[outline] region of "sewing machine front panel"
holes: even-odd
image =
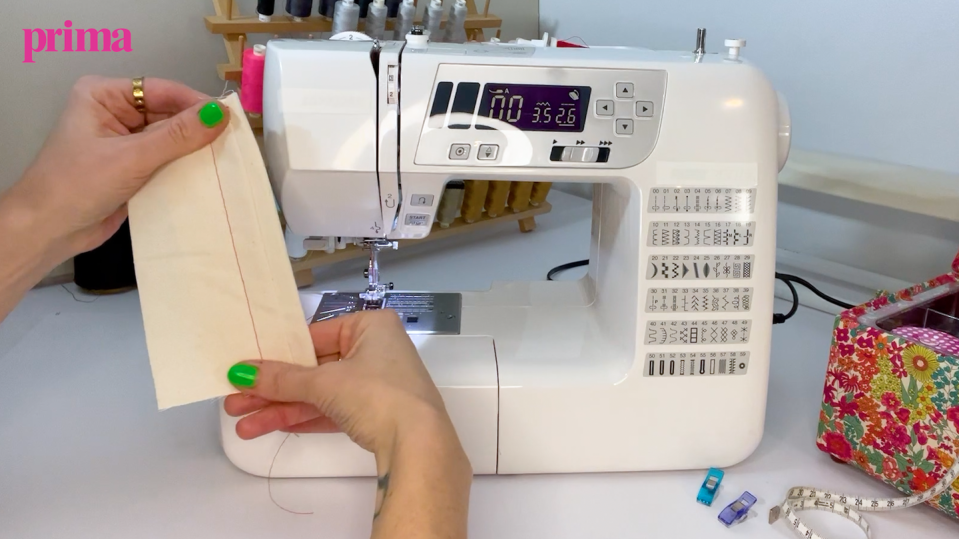
[[[428,115],[420,133],[414,162],[418,165],[486,167],[524,167],[545,169],[584,167],[599,169],[621,169],[638,165],[653,151],[658,136],[666,89],[666,71],[657,69],[621,69],[442,64],[437,71],[429,102]]]

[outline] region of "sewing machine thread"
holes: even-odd
[[[365,33],[373,39],[382,40],[385,36],[385,31],[386,21],[388,13],[388,9],[384,0],[376,0],[369,5],[366,17]]]
[[[485,205],[487,213],[490,217],[496,217],[504,213],[511,186],[511,182],[498,181],[494,181],[490,183]]]
[[[534,182],[512,182],[509,195],[507,201],[509,207],[515,212],[521,212],[527,210],[530,204],[530,198],[533,188]]]
[[[465,189],[464,182],[459,181],[455,181],[449,183],[446,187],[437,210],[436,220],[441,228],[448,228],[457,217],[463,203],[465,194]]]
[[[450,6],[449,14],[445,30],[444,41],[451,43],[465,43],[467,38],[465,28],[465,22],[468,12],[465,0],[457,0]]]
[[[405,41],[407,35],[410,31],[413,25],[416,11],[416,7],[413,0],[404,0],[399,5],[396,12],[396,19],[394,29],[394,40],[399,41]]]
[[[467,180],[465,184],[464,200],[461,209],[461,215],[465,223],[473,223],[481,218],[490,182],[485,180]]]
[[[288,13],[296,20],[309,17],[312,10],[313,0],[288,0],[286,8]]]
[[[360,8],[353,0],[338,0],[335,5],[332,31],[334,35],[344,32],[357,31]]]
[[[260,44],[243,51],[243,63],[240,92],[241,105],[245,111],[252,114],[261,115],[263,111],[263,87],[265,63],[265,47]]]
[[[424,13],[423,23],[422,24],[427,31],[431,42],[440,42],[444,39],[441,31],[442,17],[443,11],[442,0],[432,0]]]
[[[275,11],[275,0],[258,0],[256,10],[259,16],[259,20],[263,22],[269,22]]]
[[[541,205],[546,199],[552,185],[552,182],[536,182],[533,186],[530,197],[530,205],[537,207]]]

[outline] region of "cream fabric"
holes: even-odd
[[[315,366],[315,355],[298,296],[276,208],[259,148],[235,93],[222,101],[232,116],[227,131],[212,144],[163,168],[129,203],[129,215],[140,300],[158,407],[164,409],[223,396],[236,391],[227,381],[228,368],[236,362],[249,359],[270,359]]]

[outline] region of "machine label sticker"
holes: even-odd
[[[751,320],[673,320],[667,321],[648,321],[645,344],[650,345],[700,345],[715,344],[748,343],[751,326]]]
[[[689,377],[743,375],[747,373],[749,361],[749,352],[701,352],[697,353],[647,353],[644,377]]]
[[[647,295],[646,312],[744,312],[750,310],[752,295],[752,288],[650,288]]]
[[[687,247],[700,246],[725,247],[745,247],[753,245],[755,233],[755,222],[669,222],[655,221],[650,223],[650,229],[648,239],[648,246],[672,247],[681,246]]]
[[[727,279],[751,279],[754,257],[750,255],[652,255],[649,260],[646,278],[652,280],[674,280]]]
[[[652,213],[677,213],[732,214],[739,213],[752,214],[754,209],[756,189],[706,188],[654,188],[650,191],[648,211]]]

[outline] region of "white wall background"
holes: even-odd
[[[725,38],[746,38],[744,56],[761,67],[790,102],[795,147],[959,173],[959,0],[724,0],[685,0],[650,2],[613,0],[591,3],[569,0],[541,0],[541,29],[561,38],[577,36],[590,45],[623,45],[676,50],[693,50],[697,26],[707,28],[707,51],[719,52]],[[959,224],[788,188],[780,189],[778,247],[915,283],[946,271],[959,246]]]
[[[569,0],[541,0],[541,28],[559,37],[580,36],[587,44],[640,46],[659,49],[693,50],[697,26],[707,28],[707,51],[720,52],[724,38],[746,38],[745,56],[764,70],[776,87],[788,97],[794,120],[794,143],[800,147],[959,173],[959,13],[957,0],[684,0],[649,2],[630,0],[605,0],[590,4],[598,9],[583,9],[588,2]]]
[[[0,192],[16,181],[30,162],[56,120],[72,83],[81,76],[88,74],[122,77],[143,75],[176,79],[212,95],[220,95],[224,85],[216,75],[216,64],[227,61],[221,37],[209,34],[204,25],[202,17],[214,13],[212,0],[92,0],[85,2],[70,0],[48,0],[41,5],[30,1],[5,2],[0,21],[0,93]],[[133,51],[129,53],[36,53],[34,64],[23,64],[24,29],[41,28],[62,28],[65,20],[73,21],[73,28],[126,28],[132,30]],[[538,0],[492,0],[490,11],[504,19],[503,38],[536,37],[538,22]],[[245,13],[254,14],[255,0],[235,0]],[[282,14],[285,1],[277,0],[277,12]],[[420,9],[426,5],[420,0]]]

